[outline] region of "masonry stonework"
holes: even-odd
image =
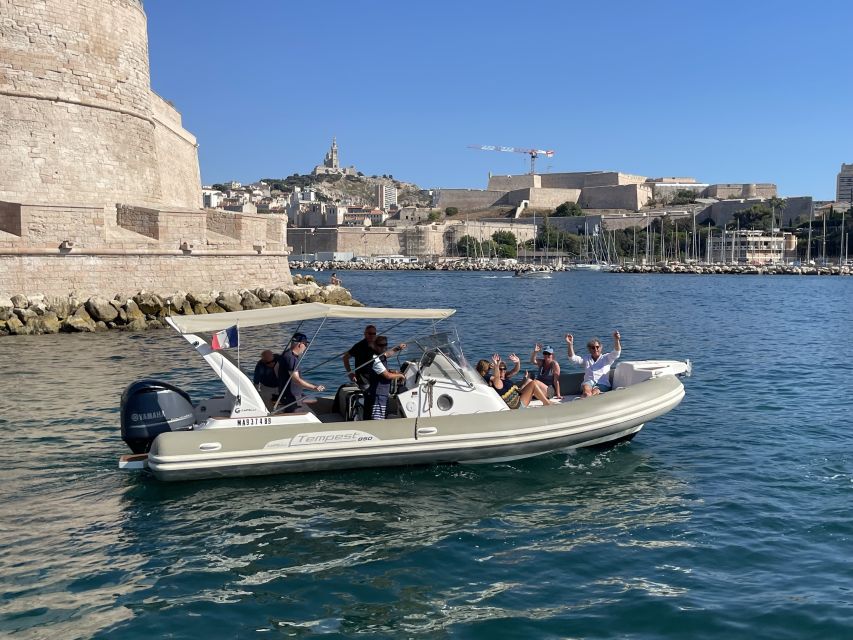
[[[201,198],[195,137],[181,128],[179,114],[150,90],[146,17],[138,0],[5,0],[0,21],[0,199],[9,201],[159,204],[199,208]]]
[[[0,0],[0,294],[105,294],[142,288],[160,291],[214,289],[286,285],[292,283],[287,261],[286,217],[203,211],[196,138],[182,127],[181,115],[170,103],[151,91],[146,17],[140,0]]]

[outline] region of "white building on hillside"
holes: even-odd
[[[392,185],[377,184],[375,189],[376,195],[377,208],[386,211],[397,206],[397,188]]]

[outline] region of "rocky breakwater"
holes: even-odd
[[[704,264],[691,264],[670,263],[666,264],[644,265],[624,265],[610,269],[611,272],[624,273],[675,273],[698,274],[772,275],[851,275],[853,271],[850,266],[779,265],[770,265]]]
[[[362,261],[356,262],[320,261],[312,262],[290,261],[291,270],[310,270],[334,272],[339,271],[370,271],[374,270],[395,271],[500,271],[504,272],[527,271],[534,269],[533,265],[521,263],[511,264],[502,264],[494,262],[480,262],[460,260],[453,261],[432,261],[412,263],[400,263],[370,262]],[[570,267],[560,266],[550,266],[551,271],[568,271]]]
[[[170,315],[192,315],[284,306],[308,302],[319,302],[352,306],[361,306],[345,288],[333,285],[321,286],[310,277],[296,276],[294,285],[271,289],[262,288],[223,292],[179,292],[167,295],[144,291],[129,295],[120,293],[112,297],[92,296],[84,300],[71,296],[64,298],[52,298],[41,295],[0,297],[0,336],[17,335],[50,334],[64,332],[91,332],[111,330],[140,331],[165,327],[164,318]]]

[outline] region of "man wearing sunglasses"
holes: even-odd
[[[374,325],[367,325],[364,331],[364,338],[355,344],[346,352],[342,355],[342,361],[348,377],[353,382],[363,389],[366,389],[369,383],[369,379],[368,371],[374,355],[373,344],[376,338],[377,330]],[[353,370],[350,361],[353,358],[355,362],[355,370]]]
[[[609,372],[612,364],[621,356],[621,337],[618,330],[613,332],[614,344],[613,351],[603,355],[601,343],[596,337],[586,344],[590,355],[582,356],[574,354],[572,334],[566,334],[565,338],[567,345],[568,357],[570,361],[577,365],[585,367],[585,374],[581,387],[582,397],[586,398],[610,390]]]

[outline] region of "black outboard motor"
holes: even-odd
[[[168,431],[189,430],[195,422],[194,409],[189,395],[184,391],[170,384],[156,380],[146,379],[132,383],[124,390],[121,400],[121,432],[122,438],[135,454],[147,453],[153,441],[160,433]]]

